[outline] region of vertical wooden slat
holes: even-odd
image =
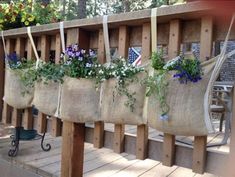
[[[170,21],[170,27],[169,42],[168,53],[169,59],[171,59],[177,56],[179,53],[181,38],[181,25],[180,20],[177,19],[175,20]]]
[[[83,175],[83,169],[84,153],[84,149],[85,129],[85,124],[81,123],[74,123],[66,121],[64,121],[63,124],[63,131],[62,138],[63,136],[62,145],[62,152],[61,173],[61,177],[82,177]]]
[[[24,110],[23,119],[23,124],[22,122],[24,129],[29,130],[33,129],[34,120],[33,117],[33,110],[32,108],[28,108]],[[27,39],[27,60],[35,60],[35,55],[33,51],[32,45],[31,44],[30,39]]]
[[[16,127],[17,127],[21,126],[22,116],[22,110],[18,110],[20,109],[13,108],[12,119],[12,125]],[[20,58],[24,57],[24,40],[23,38],[19,38],[19,36],[16,40],[15,51]],[[20,92],[19,94],[21,94]]]
[[[4,78],[5,74],[4,69],[4,58],[5,56],[3,48],[3,44],[4,43],[0,42],[0,121],[2,121],[3,104],[3,100],[2,99],[4,95]]]
[[[2,122],[5,124],[7,124],[11,122],[11,119],[12,107],[10,106],[5,102],[4,101],[2,116]],[[14,41],[10,39],[7,39],[6,42],[6,50],[7,54],[11,54],[14,50]]]
[[[115,124],[114,129],[114,135],[113,148],[114,152],[118,153],[122,153],[124,150],[124,141],[125,125],[121,124]],[[129,31],[127,26],[120,26],[119,29],[119,39],[118,48],[118,52],[120,56],[126,58],[128,54],[129,40],[129,35],[128,33]]]
[[[179,53],[181,38],[181,25],[180,20],[177,19],[175,20],[170,21],[170,25],[169,42],[168,53],[169,59],[171,59],[177,56]],[[168,166],[172,166],[174,164],[175,158],[175,136],[170,134],[164,134],[163,151],[163,156],[162,160],[164,165]]]
[[[163,149],[165,154],[163,154],[163,164],[167,166],[172,166],[174,163],[175,156],[174,158],[175,152],[175,136],[174,136],[170,134],[164,133],[164,138]]]
[[[44,35],[42,35],[41,38],[41,59],[45,61],[48,61],[49,60],[50,48],[50,40],[48,36]],[[45,133],[47,130],[47,115],[46,115],[43,113],[39,112],[38,115],[38,132],[41,133]]]
[[[208,16],[204,16],[206,17],[202,17],[201,24],[201,32],[200,51],[200,57],[201,61],[203,61],[211,57],[212,48],[213,40],[212,35],[213,37],[213,21],[212,17]],[[197,173],[204,173],[206,161],[206,150],[207,136],[198,136],[200,137],[195,137],[194,142],[193,161],[193,171]]]
[[[201,29],[200,46],[200,60],[203,61],[207,60],[207,59],[211,58],[212,49],[213,35],[213,20],[212,16],[204,16],[206,17],[202,17],[201,22]]]
[[[51,128],[52,126],[51,131],[51,135],[55,137],[60,136],[61,136],[62,130],[62,123],[61,119],[54,117],[52,117]],[[57,65],[60,61],[60,56],[62,48],[61,41],[60,34],[56,34],[55,43],[55,63],[57,63]]]
[[[27,40],[27,59],[30,60],[35,60],[35,56],[31,43],[29,37]]]
[[[137,127],[137,131],[136,148],[136,158],[138,159],[145,160],[143,159],[147,158],[148,150],[148,126],[146,125],[138,125]]]
[[[146,125],[141,125],[137,126],[137,131],[136,148],[136,158],[140,159],[144,160],[143,159],[147,158],[148,150],[148,126]],[[148,59],[149,61],[150,54],[151,40],[150,35],[151,31],[151,27],[150,23],[145,23],[144,25],[143,23],[142,36],[142,63],[145,63]],[[142,93],[137,93],[140,94],[144,94]]]
[[[193,159],[193,164],[192,166],[193,172],[201,174],[203,174],[205,170],[206,154],[207,137],[208,136],[197,136],[194,138],[194,142]]]
[[[103,147],[104,143],[104,123],[101,121],[97,121],[99,122],[95,122],[93,142],[95,148],[99,148]],[[104,43],[103,30],[101,29],[99,30],[98,47],[98,59],[100,63],[104,63],[105,61],[105,52]]]

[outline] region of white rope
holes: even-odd
[[[38,69],[38,67],[40,59],[38,55],[37,50],[35,46],[35,45],[31,32],[31,27],[27,27],[27,31],[29,39],[30,39],[31,44],[33,48],[36,59],[36,69]]]
[[[64,22],[60,22],[60,30],[61,42],[62,48],[62,52],[65,53],[65,43],[64,30]]]
[[[103,17],[103,30],[104,42],[105,46],[106,58],[106,62],[109,63],[111,62],[110,48],[109,39],[108,27],[107,20],[108,22],[108,17],[109,16],[105,15]]]
[[[213,86],[220,72],[220,70],[223,64],[228,57],[233,55],[234,53],[235,55],[235,50],[232,51],[226,55],[226,51],[229,37],[231,32],[235,17],[235,15],[234,13],[229,27],[229,28],[228,32],[226,36],[222,50],[220,54],[221,55],[219,55],[210,79],[208,84],[206,92],[204,98],[204,112],[205,120],[209,120],[210,116],[210,109],[211,97],[213,89]],[[206,125],[209,130],[213,130],[212,124],[207,121],[205,121]]]
[[[1,34],[3,45],[5,57],[5,61],[7,58],[7,54],[5,41],[3,31],[1,31]]]

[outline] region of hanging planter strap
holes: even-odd
[[[65,43],[64,30],[64,22],[60,22],[60,30],[61,42],[62,48],[62,52],[65,53]]]
[[[59,87],[58,95],[57,108],[55,113],[55,117],[60,117],[60,113],[61,99],[62,89],[62,85],[60,82]],[[64,22],[60,22],[60,31],[61,43],[62,47],[62,51],[65,55],[65,44],[64,29]]]
[[[204,98],[204,111],[205,115],[203,115],[209,119],[205,119],[205,120],[209,120],[210,116],[210,111],[211,97],[213,90],[213,86],[216,80],[219,75],[221,68],[223,64],[226,60],[229,56],[230,57],[235,54],[235,50],[234,50],[230,52],[226,55],[226,51],[228,43],[229,38],[232,28],[235,18],[235,14],[233,14],[229,28],[228,32],[226,36],[222,50],[219,56],[218,57],[210,79],[208,85]],[[212,126],[209,122],[205,122],[207,127],[209,127],[209,129],[214,129],[210,126]]]
[[[107,20],[108,22],[108,17],[109,16],[105,15],[103,17],[103,31],[104,41],[106,56],[106,62],[109,63],[111,62],[110,48],[109,39],[108,27]]]
[[[151,8],[151,52],[157,52],[157,8],[153,8],[152,10]],[[145,101],[143,111],[143,116],[146,120],[148,116],[148,111],[149,97],[145,97]],[[154,69],[151,67],[149,67],[149,76],[153,76],[154,74]]]
[[[31,33],[31,27],[27,27],[27,33],[30,40],[31,44],[33,48],[36,59],[36,69],[38,69],[40,59],[38,55],[36,47]]]
[[[5,41],[3,31],[1,31],[1,35],[2,39],[3,47],[4,48],[5,60],[7,59],[7,54]]]

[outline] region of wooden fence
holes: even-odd
[[[113,150],[118,153],[132,151],[133,147],[128,150],[127,143],[131,141],[135,143],[135,150],[136,158],[140,159],[144,159],[148,157],[162,161],[164,165],[171,166],[175,164],[192,168],[194,172],[203,173],[205,170],[209,172],[215,172],[215,166],[223,163],[227,156],[222,154],[206,151],[207,136],[195,137],[194,144],[194,150],[188,147],[175,145],[175,135],[164,134],[164,142],[159,142],[148,139],[148,126],[144,125],[137,126],[137,135],[135,139],[134,138],[124,134],[125,125],[115,125],[114,132],[112,135],[104,131],[104,122],[95,122],[95,129],[85,128],[85,124],[80,124],[64,121],[63,126],[62,177],[75,176],[82,176],[83,152],[85,133],[87,141],[93,141],[94,147],[99,148],[103,147],[107,138],[112,136]],[[189,48],[193,43],[200,44],[200,58],[202,61],[212,57],[215,53],[218,42],[225,39],[231,16],[224,16],[224,21],[218,21],[216,16],[212,15],[212,7],[203,5],[199,2],[193,2],[182,5],[163,7],[159,9],[157,14],[158,22],[158,37],[157,42],[158,46],[164,48],[166,59],[170,59],[178,55],[182,48]],[[142,60],[148,60],[150,56],[151,39],[150,10],[145,10],[141,11],[109,16],[108,20],[110,44],[111,49],[117,49],[119,54],[127,58],[129,47],[141,47]],[[105,63],[105,51],[102,24],[102,17],[95,18],[76,20],[64,22],[66,45],[77,43],[84,49],[93,49],[97,50],[98,58],[100,62]],[[0,110],[2,113],[1,121],[6,124],[10,123],[14,126],[18,126],[22,125],[27,129],[36,128],[41,133],[48,131],[54,136],[61,136],[62,121],[54,116],[48,120],[46,115],[39,112],[37,119],[33,119],[32,108],[24,110],[19,110],[11,107],[1,100],[0,105]],[[32,27],[31,31],[35,41],[38,52],[41,58],[47,61],[52,60],[55,62],[59,61],[61,50],[61,42],[59,28],[59,23],[45,25]],[[4,36],[6,40],[6,48],[8,53],[15,51],[21,57],[27,57],[27,59],[35,59],[32,47],[28,38],[26,28],[22,28],[4,31]],[[2,43],[0,43],[0,98],[2,98],[4,93],[4,53]],[[234,27],[229,39],[235,39],[235,31]]]

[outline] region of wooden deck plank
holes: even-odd
[[[137,162],[128,167],[129,168],[124,169],[113,175],[111,176],[114,177],[124,177],[122,176],[136,177],[144,173],[150,169],[151,168],[155,166],[160,163],[160,162],[149,159],[145,159],[144,161],[140,160]]]
[[[136,163],[138,161],[135,157],[134,155],[128,155],[115,161],[111,163],[105,165],[101,167],[89,172],[84,174],[84,177],[95,177],[110,176],[118,172],[119,171],[128,167],[134,163]]]
[[[163,166],[161,163],[152,168],[148,171],[139,176],[140,177],[165,177],[172,173],[172,172],[176,170],[177,166],[173,166],[171,167]]]
[[[194,174],[191,169],[184,168],[180,167],[179,167],[168,176],[170,177],[194,177],[195,176],[195,172]]]
[[[118,154],[111,152],[109,153],[105,153],[107,154],[97,157],[96,159],[85,162],[84,161],[83,173],[86,173],[93,170],[103,166],[108,163],[114,162],[115,161],[123,157],[123,156],[127,156],[127,154],[126,153]]]

